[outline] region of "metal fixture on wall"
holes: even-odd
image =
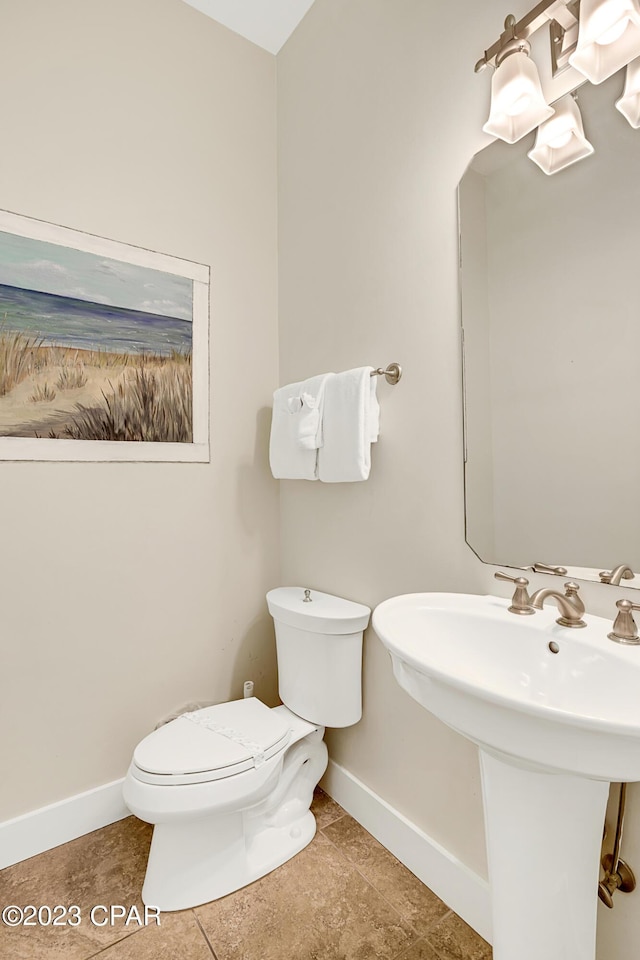
[[[549,24],[552,73],[554,77],[569,65],[593,83],[599,84],[625,65],[629,65],[624,93],[615,105],[633,127],[640,127],[640,0],[542,0],[518,22],[512,14],[506,18],[503,33],[474,66],[477,73],[490,64],[496,69],[492,79],[490,116],[482,130],[509,143],[515,143],[536,127],[538,131],[535,147],[527,155],[547,174],[552,174],[593,153],[593,147],[585,137],[580,110],[565,96],[552,105],[546,102],[535,63],[531,60],[528,38]]]
[[[384,376],[388,384],[392,385],[396,385],[402,377],[402,369],[400,365],[394,362],[389,364],[386,368],[380,368],[374,369],[369,376]]]
[[[496,66],[496,59],[506,44],[513,41],[514,37],[525,41],[545,25],[551,25],[550,38],[552,50],[552,58],[555,74],[568,65],[569,57],[576,49],[578,33],[578,18],[579,0],[543,0],[517,22],[511,15],[505,21],[505,29],[498,40],[486,50],[475,66],[475,71],[479,72],[489,65]]]

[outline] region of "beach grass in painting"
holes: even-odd
[[[147,441],[182,442],[190,441],[192,437],[191,356],[177,355],[171,359],[160,357],[146,358],[135,366],[129,366],[127,375],[102,393],[102,403],[88,407],[79,402],[76,406],[78,413],[65,428],[65,435],[72,439],[96,439],[122,441],[143,440]]]
[[[0,436],[63,439],[164,442],[192,442],[192,395],[191,354],[174,351],[169,355],[146,353],[132,354],[46,345],[41,338],[28,337],[16,332],[0,330]]]

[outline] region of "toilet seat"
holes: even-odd
[[[141,741],[134,752],[131,773],[134,778],[148,784],[171,786],[201,783],[224,779],[256,769],[285,750],[291,739],[290,726],[282,715],[273,711],[255,697],[209,707],[181,716],[156,730]]]

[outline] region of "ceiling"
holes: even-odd
[[[191,6],[270,52],[274,54],[278,52],[312,5],[315,0],[184,0]]]

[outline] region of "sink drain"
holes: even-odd
[[[554,654],[556,654],[559,652],[560,648],[558,643],[554,641],[550,641],[548,645],[549,650]]]

